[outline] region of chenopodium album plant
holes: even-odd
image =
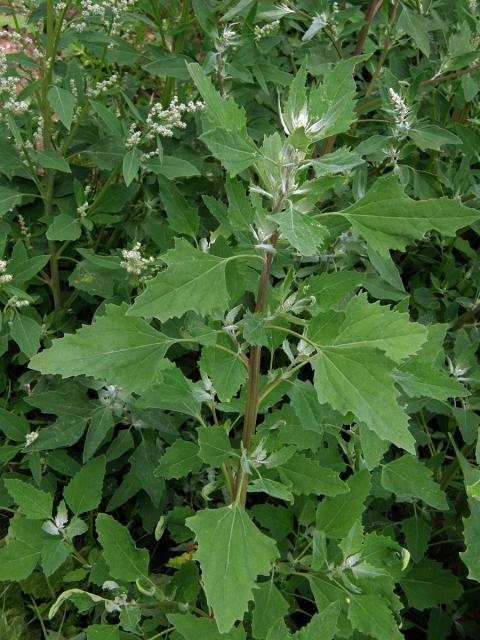
[[[191,209],[172,226],[178,233],[174,247],[159,257],[162,267],[132,304],[109,304],[99,311],[91,324],[52,342],[52,346],[31,359],[30,368],[45,374],[91,377],[108,382],[107,393],[126,397],[140,410],[165,409],[191,416],[180,436],[164,451],[154,474],[169,482],[205,468],[205,485],[185,513],[186,538],[194,544],[186,554],[200,564],[202,588],[210,616],[197,603],[184,605],[188,613],[169,613],[168,619],[186,639],[202,632],[244,638],[241,622],[253,606],[252,637],[273,639],[350,637],[399,638],[400,588],[414,607],[430,597],[422,591],[422,576],[443,589],[448,602],[459,594],[456,578],[433,560],[412,564],[411,553],[380,527],[363,527],[362,516],[370,493],[393,493],[399,501],[417,500],[441,512],[450,509],[446,494],[434,480],[431,468],[416,457],[416,438],[408,419],[418,397],[445,401],[467,395],[464,386],[442,369],[442,343],[446,326],[412,323],[405,305],[390,306],[370,301],[362,286],[362,273],[352,270],[319,274],[308,258],[350,233],[363,239],[382,270],[394,269],[389,251],[401,251],[433,229],[448,237],[478,219],[478,213],[454,199],[413,200],[405,194],[400,175],[394,172],[373,182],[366,194],[344,210],[318,213],[313,206],[344,170],[361,163],[361,158],[345,148],[319,158],[311,154],[313,143],[347,130],[354,120],[355,84],[351,75],[361,56],[333,66],[318,85],[306,90],[306,63],[299,69],[280,112],[282,126],[258,147],[248,134],[245,111],[230,98],[221,97],[198,63],[188,68],[205,104],[201,139],[229,173],[225,183],[228,205],[207,195],[204,202],[218,223],[207,238],[197,239],[198,219]],[[24,579],[40,561],[48,576],[72,553],[72,541],[87,529],[80,516],[98,506],[105,469],[105,456],[92,458],[67,485],[54,512],[52,496],[16,478],[4,481],[19,510],[11,525],[8,544],[1,552],[3,578],[10,562]],[[64,591],[51,610],[52,616],[67,598],[82,611],[101,603],[107,612],[119,611],[123,627],[134,631],[143,609],[168,599],[164,577],[150,570],[147,550],[136,548],[127,530],[108,513],[96,516],[96,530],[106,564],[98,571],[110,577],[106,588],[124,595],[99,595],[76,588]],[[305,626],[292,635],[283,620],[292,602],[281,590],[312,593],[318,611]],[[292,553],[275,521],[294,512],[301,528],[299,547]],[[185,374],[175,356],[180,348],[198,353],[198,369]],[[473,577],[479,577],[476,554],[468,546],[463,558]],[[413,517],[402,522],[408,540],[414,527],[429,529],[427,521]],[[213,493],[222,492],[225,506],[207,507]],[[259,528],[246,508],[251,495],[260,524]],[[124,255],[132,265],[141,260],[138,248]],[[166,521],[163,517],[156,530],[159,541]],[[238,177],[250,168],[250,184]],[[393,444],[396,453],[382,461]]]
[[[233,25],[215,35],[215,59],[186,67],[199,93],[181,103],[175,96],[142,114],[121,88],[121,104],[128,107],[127,127],[99,100],[120,80],[115,73],[84,88],[78,66],[68,65],[62,88],[53,81],[55,46],[69,3],[46,4],[47,61],[39,87],[42,117],[24,126],[43,143],[33,148],[16,124],[28,105],[16,98],[14,81],[0,86],[11,98],[5,121],[21,158],[21,190],[0,186],[0,208],[3,215],[31,196],[24,183],[38,186],[51,256],[27,254],[32,239],[22,217],[19,221],[20,238],[0,268],[8,329],[32,371],[22,377],[26,392],[13,411],[0,410],[1,428],[12,443],[2,446],[3,462],[24,454],[20,466],[5,475],[2,499],[13,512],[0,558],[0,580],[20,582],[42,624],[78,609],[71,633],[85,628],[88,640],[169,636],[173,639],[221,638],[266,640],[404,637],[404,609],[437,611],[432,628],[446,623],[442,606],[454,604],[463,590],[459,578],[439,561],[425,555],[431,538],[452,527],[462,541],[460,577],[480,581],[478,471],[468,462],[478,427],[467,410],[466,372],[473,367],[474,338],[460,333],[449,372],[443,347],[448,324],[432,322],[433,298],[417,285],[418,322],[409,319],[409,302],[397,266],[403,252],[429,234],[441,244],[480,218],[478,212],[453,198],[411,199],[409,167],[396,161],[411,143],[433,150],[460,140],[451,132],[417,122],[397,84],[387,94],[393,135],[379,140],[388,173],[368,181],[360,169],[350,203],[336,210],[327,194],[342,187],[351,171],[363,167],[366,153],[342,147],[318,157],[318,143],[349,131],[357,120],[355,71],[370,55],[357,55],[329,66],[318,84],[307,82],[307,58],[299,65],[285,100],[279,100],[277,129],[258,144],[249,133],[246,110],[226,94],[230,47],[237,42]],[[88,296],[108,299],[80,330],[63,318],[58,262],[64,245],[102,224],[118,223],[110,215],[124,198],[134,205],[134,184],[140,171],[157,173],[168,225],[150,222],[147,230],[165,250],[151,258],[136,241],[119,256],[107,254],[120,236],[92,238],[68,282]],[[183,128],[185,115],[194,114],[202,132],[198,139],[225,168],[225,182],[202,198],[209,217],[206,223],[167,178],[199,174],[186,160],[163,154],[160,140]],[[99,169],[111,172],[102,186],[73,181],[73,193],[54,192],[54,173],[71,171],[64,157],[79,131]],[[457,451],[439,485],[437,472],[443,454],[433,447],[423,409],[459,422],[468,446]],[[37,300],[22,288],[48,263],[55,311],[47,320],[66,334],[50,341],[39,315],[24,308]],[[112,2],[95,5],[94,19],[107,24],[110,39],[86,33],[104,55],[122,63],[133,54],[114,40],[120,24]],[[136,513],[157,544],[150,553],[113,512],[143,489]],[[462,523],[446,490],[458,464],[464,476],[468,505]],[[344,259],[333,272],[321,257],[341,258],[348,244],[356,244],[369,265],[365,271]],[[92,110],[109,136],[97,143],[81,124]],[[59,418],[51,425],[33,429],[24,415],[33,408]],[[325,16],[315,16],[302,39],[307,42],[328,25]],[[80,34],[89,18],[89,3],[82,3],[83,12],[70,20]],[[418,34],[412,12],[405,5],[401,14],[405,30]],[[66,131],[64,140],[52,139],[52,111]],[[81,466],[67,451],[85,435]],[[279,22],[253,28],[255,41],[275,31]],[[132,287],[124,284],[125,273],[135,277],[139,295],[129,303]],[[133,448],[128,470],[116,485],[111,478],[123,473],[122,457]],[[229,20],[253,3],[241,3],[226,14]],[[110,440],[114,425],[124,420],[130,425]],[[18,177],[18,160],[13,150],[5,153]],[[44,467],[68,478],[59,487]],[[194,1],[195,11],[208,23],[209,11]],[[275,15],[296,13],[287,2]],[[40,612],[35,601],[38,594],[48,603]],[[374,140],[363,142],[375,156]],[[112,197],[113,208],[97,206]],[[126,186],[114,184],[120,172]],[[42,338],[48,348],[37,353]],[[431,457],[418,454],[426,446]]]

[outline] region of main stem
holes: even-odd
[[[54,4],[54,0],[47,0],[46,7],[46,23],[47,35],[46,52],[44,70],[45,75],[41,93],[41,111],[43,123],[43,145],[45,150],[52,149],[52,126],[51,111],[48,99],[48,91],[51,80],[56,48],[55,13]],[[51,286],[55,310],[61,309],[61,298],[57,248],[55,242],[49,240],[50,268]],[[44,208],[46,216],[53,216],[53,202],[55,171],[51,169],[46,169],[45,174],[46,182]]]
[[[255,434],[258,410],[259,384],[261,347],[255,345],[251,347],[249,358],[245,415],[242,434],[242,443],[245,450],[250,448],[253,435]],[[259,284],[255,308],[255,312],[262,313],[265,308],[267,294],[273,257],[272,252],[265,252],[263,258],[263,264]],[[248,480],[248,476],[240,466],[239,468],[236,486],[236,497],[242,506],[245,506]],[[271,245],[274,247],[279,237],[279,233],[277,229],[274,233],[271,239]]]

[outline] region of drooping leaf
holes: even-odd
[[[240,355],[232,351],[224,345],[220,338],[215,346],[206,346],[202,351],[202,355],[200,361],[200,367],[211,379],[215,390],[219,398],[223,402],[228,402],[238,391],[245,382],[247,378],[247,368]]]
[[[211,510],[207,509],[186,520],[186,524],[195,534],[199,546],[195,558],[200,562],[203,582],[208,604],[212,607],[219,632],[224,633],[229,632],[236,621],[242,619],[250,601],[253,597],[253,590],[258,575],[268,575],[271,569],[271,564],[278,555],[275,542],[260,532],[250,519],[246,512],[237,502],[229,506]],[[212,540],[216,541],[215,545],[210,544]]]
[[[198,438],[199,448],[198,457],[205,463],[215,467],[221,466],[225,459],[232,455],[233,451],[230,442],[230,440],[225,430],[221,427],[200,427],[198,430]]]
[[[111,576],[116,579],[129,582],[133,582],[140,578],[148,578],[149,555],[147,549],[138,549],[134,543],[127,528],[119,523],[112,517],[106,514],[99,514],[96,519],[96,528],[100,543],[103,548],[103,555],[107,563]]]
[[[126,307],[107,305],[105,315],[96,317],[92,325],[83,327],[75,333],[54,341],[50,348],[34,356],[30,363],[30,367],[45,374],[60,374],[63,378],[82,374],[107,381],[118,385],[128,392],[139,391],[148,387],[158,376],[159,371],[167,364],[164,357],[168,349],[175,341],[154,329],[141,319],[125,315]]]

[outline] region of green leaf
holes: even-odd
[[[311,164],[317,177],[325,175],[332,175],[348,171],[364,163],[363,159],[355,153],[345,148],[339,148],[333,152],[311,161]]]
[[[367,294],[360,294],[351,299],[345,310],[345,318],[332,345],[349,348],[353,347],[360,348],[366,347],[379,349],[395,362],[399,362],[418,351],[427,338],[427,331],[424,326],[410,321],[408,313],[393,311],[387,306],[382,305],[378,302],[372,304],[368,302]]]
[[[233,451],[231,447],[230,440],[226,432],[223,427],[200,427],[198,430],[198,440],[199,448],[198,457],[205,463],[213,467],[220,467],[227,457],[232,455]]]
[[[386,640],[386,638],[393,640],[403,640],[404,636],[399,630],[397,623],[391,611],[383,599],[377,595],[365,595],[349,594],[350,602],[348,606],[348,617],[353,627],[362,633],[379,640]]]
[[[270,627],[274,625],[277,621],[283,619],[286,615],[289,609],[288,603],[273,582],[269,581],[260,583],[254,594],[255,605],[253,613],[252,628],[254,637],[262,640],[267,637]]]
[[[120,640],[119,630],[117,625],[114,626],[109,624],[97,624],[89,626],[86,630],[87,640]]]
[[[468,578],[480,582],[480,500],[471,497],[468,501],[470,512],[469,518],[463,518],[465,550],[459,554],[462,560],[468,569]]]
[[[324,499],[318,506],[316,514],[316,526],[318,530],[324,532],[328,538],[339,539],[344,538],[349,532],[355,523],[362,515],[365,508],[364,503],[370,491],[371,482],[368,470],[362,470],[349,478],[346,482],[350,491],[331,498]]]
[[[198,617],[188,613],[186,614],[167,614],[167,618],[184,640],[245,640],[245,632],[240,626],[231,630],[229,633],[225,634],[218,631],[214,620],[202,617]]]
[[[449,604],[455,601],[462,593],[462,587],[458,580],[451,571],[444,568],[439,562],[429,559],[424,559],[422,562],[412,567],[406,576],[400,580],[400,585],[406,596],[410,607],[422,610],[422,609],[434,607],[441,604]]]
[[[219,127],[229,131],[245,129],[246,125],[246,119],[244,109],[235,104],[232,98],[225,99],[216,91],[212,82],[197,63],[187,64],[188,71],[207,106],[206,115],[214,127]]]
[[[29,316],[24,315],[20,313],[16,313],[11,323],[10,332],[11,336],[25,355],[30,358],[34,356],[38,351],[40,347],[40,339],[43,333],[42,326],[35,320]]]
[[[142,155],[141,151],[137,147],[133,147],[124,155],[122,165],[122,171],[124,180],[127,187],[137,178],[138,172],[140,167],[140,163]]]
[[[70,167],[68,163],[58,151],[51,149],[46,149],[41,151],[36,151],[34,154],[34,158],[38,163],[43,168],[56,170],[67,173],[71,173]]]
[[[146,392],[141,397],[137,402],[137,406],[143,408],[157,408],[186,414],[199,419],[201,412],[201,401],[198,397],[198,393],[199,389],[187,378],[183,374],[181,370],[170,363],[170,366],[163,372],[159,378],[159,384],[153,386]]]
[[[409,129],[408,133],[420,149],[424,150],[431,149],[439,151],[444,144],[451,144],[458,145],[463,143],[460,138],[448,130],[435,125],[430,125],[420,125],[417,127]]]
[[[383,488],[395,494],[400,501],[412,501],[419,499],[436,509],[443,510],[448,510],[448,505],[445,494],[434,481],[432,471],[419,460],[415,457],[410,455],[405,455],[383,466],[382,471],[381,481]]]
[[[400,447],[412,452],[415,450],[415,441],[408,429],[408,416],[398,404],[399,393],[394,386],[394,380],[391,376],[393,363],[375,349],[366,348],[336,349],[325,348],[313,359],[314,373],[314,382],[320,403],[327,402],[335,409],[345,414],[350,411],[357,417],[358,421],[363,422],[382,439],[393,443]],[[365,366],[365,361],[369,363],[368,369]]]
[[[73,477],[65,488],[63,494],[65,501],[73,513],[77,515],[96,509],[99,505],[102,497],[102,491],[106,465],[106,461],[104,455],[90,461]]]
[[[283,484],[274,480],[262,477],[250,481],[246,490],[250,493],[254,493],[258,492],[267,494],[275,498],[289,502],[293,502],[294,498],[293,493]]]
[[[41,565],[46,577],[51,576],[65,561],[69,556],[72,551],[72,547],[63,539],[52,538],[44,542],[41,553]]]
[[[5,479],[5,485],[8,491],[18,506],[18,511],[30,519],[47,519],[51,517],[53,505],[53,497],[51,494],[36,488],[24,481],[17,479]]]
[[[255,144],[246,131],[229,130],[224,128],[215,128],[201,135],[200,138],[208,147],[212,154],[221,162],[232,178],[252,165],[258,154],[258,150]]]
[[[314,296],[316,300],[314,307],[316,311],[327,311],[336,307],[336,304],[343,300],[349,294],[361,285],[364,276],[362,273],[353,271],[341,271],[333,273],[323,273],[318,276],[311,276],[305,279],[300,288],[300,294],[304,297]]]
[[[65,126],[69,130],[73,121],[75,107],[77,103],[77,101],[74,95],[68,91],[62,88],[53,85],[48,91],[47,97],[51,107],[60,120]]]
[[[99,514],[96,519],[96,529],[100,543],[103,548],[103,555],[108,566],[111,576],[116,579],[129,582],[133,582],[140,578],[148,578],[149,555],[147,549],[139,549],[135,546],[133,541],[127,528],[119,523],[111,516],[104,514]]]
[[[195,534],[199,547],[194,557],[200,562],[205,593],[209,605],[213,610],[218,629],[222,633],[229,632],[236,621],[242,619],[248,607],[248,602],[252,600],[257,575],[266,575],[270,573],[272,563],[278,556],[275,542],[260,532],[250,519],[245,511],[237,502],[229,506],[212,510],[202,510],[186,520],[186,524]],[[213,540],[217,541],[215,545],[211,544]]]
[[[200,220],[197,208],[190,207],[185,199],[174,185],[173,185],[165,178],[159,177],[158,179],[160,190],[160,197],[166,211],[169,224],[172,229],[178,233],[186,234],[194,237],[198,230]]]
[[[17,415],[0,407],[0,431],[9,439],[19,442],[25,442],[25,437],[31,430],[28,421],[22,416]]]
[[[7,580],[16,582],[28,578],[34,570],[40,559],[42,546],[45,540],[46,535],[41,529],[41,523],[37,520],[29,520],[24,518],[18,519],[15,516],[10,522],[9,533],[9,537],[14,538],[9,541],[7,545],[0,548],[0,581],[5,581]]]
[[[397,28],[401,29],[411,36],[415,43],[427,58],[430,56],[430,42],[428,32],[428,26],[426,18],[413,12],[402,5],[402,9],[397,24]]]
[[[321,247],[329,235],[328,230],[321,224],[307,215],[291,208],[280,213],[268,217],[278,224],[282,235],[302,256],[310,256],[317,255],[319,246]]]
[[[82,229],[79,219],[63,213],[55,216],[53,221],[49,226],[46,233],[47,240],[58,241],[70,241],[78,239],[80,237]]]
[[[428,547],[428,543],[431,535],[432,529],[429,523],[419,516],[413,516],[401,521],[401,527],[402,531],[405,536],[406,545],[413,562],[417,563],[422,560]]]
[[[317,461],[307,457],[300,453],[296,453],[279,467],[278,471],[282,481],[288,485],[294,494],[310,494],[330,496],[336,496],[348,492],[348,488],[345,482],[341,480],[336,472],[326,467],[322,467]]]
[[[223,341],[219,339],[219,344],[214,346],[207,346],[203,348],[200,363],[200,367],[211,379],[215,390],[219,398],[223,402],[228,402],[238,391],[242,385],[246,382],[247,376],[247,368],[244,362],[238,353],[232,352],[229,348],[228,351],[221,349],[224,348]]]
[[[415,201],[407,196],[395,175],[377,179],[366,195],[353,205],[338,213],[346,218],[352,225],[379,254],[386,256],[389,249],[404,251],[408,244],[423,237],[427,231],[434,229],[447,236],[453,236],[458,229],[469,225],[479,219],[478,211],[465,207],[457,200],[443,198]]]
[[[175,248],[167,252],[161,259],[169,265],[167,269],[148,282],[146,289],[136,300],[134,304],[129,310],[128,315],[140,316],[148,318],[155,317],[162,321],[175,317],[180,317],[188,311],[194,311],[198,314],[205,315],[216,309],[223,311],[228,307],[229,299],[226,283],[226,267],[228,259],[218,257],[195,249],[185,240],[177,240]]]
[[[22,195],[15,190],[1,186],[0,187],[0,217],[2,217],[20,203],[22,199]]]
[[[160,462],[155,471],[155,475],[167,479],[178,479],[184,477],[192,472],[196,472],[202,467],[202,462],[198,455],[199,451],[198,446],[192,442],[180,439],[177,439],[165,452],[161,457]]]
[[[317,640],[320,638],[323,640],[334,640],[336,636],[338,619],[340,611],[340,607],[338,602],[333,602],[324,609],[321,613],[313,615],[309,623],[294,635],[295,640]]]
[[[107,305],[105,315],[96,317],[92,325],[83,327],[75,333],[53,341],[52,346],[32,358],[30,367],[45,374],[58,374],[64,377],[83,375],[106,380],[123,388],[126,392],[141,391],[157,379],[160,371],[167,363],[164,359],[166,352],[175,341],[152,328],[143,320],[125,315],[126,306],[119,307],[112,305]]]

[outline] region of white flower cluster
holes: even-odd
[[[410,111],[403,97],[392,88],[389,88],[389,95],[393,105],[393,110],[396,133],[401,134],[409,130],[411,125],[410,118]]]
[[[0,51],[0,104],[3,110],[17,114],[25,112],[28,108],[28,102],[24,100],[17,100],[17,92],[20,81],[20,78],[13,76],[6,76],[7,72],[7,61],[6,54]]]
[[[27,55],[35,59],[39,59],[43,57],[42,51],[37,48],[31,36],[26,33],[19,33],[15,31],[10,31],[2,30],[2,40],[9,40],[16,45],[12,53],[17,49],[21,49]]]
[[[133,123],[129,128],[129,132],[128,137],[125,143],[125,149],[131,149],[136,146],[140,143],[142,137],[142,133],[140,129],[138,129],[137,124]]]
[[[88,200],[88,195],[90,194],[91,190],[91,185],[86,185],[84,190],[85,198],[85,202],[81,205],[77,207],[77,213],[81,218],[85,218],[87,215],[87,211],[90,205],[89,201]]]
[[[97,82],[94,87],[90,87],[87,91],[87,96],[90,98],[95,98],[102,94],[104,94],[110,90],[117,82],[119,78],[117,74],[114,73],[109,77],[104,80]]]
[[[155,261],[153,256],[146,258],[142,256],[141,250],[142,246],[140,242],[137,242],[132,249],[123,249],[121,252],[123,259],[120,264],[129,273],[136,275],[141,275],[144,270],[151,266]]]
[[[280,20],[276,20],[262,26],[256,25],[254,28],[254,39],[257,41],[261,40],[261,39],[270,35],[278,28],[280,24]]]
[[[30,305],[30,302],[26,299],[19,298],[18,296],[12,296],[8,301],[6,305],[6,307],[11,307],[16,309],[20,309],[26,307]]]
[[[26,447],[32,444],[38,438],[39,434],[37,431],[33,431],[25,435],[25,444],[24,446]]]
[[[81,21],[73,24],[74,28],[78,31],[82,31],[87,27],[87,22],[92,18],[98,18],[110,35],[118,33],[121,24],[122,14],[135,4],[136,0],[80,0],[80,9]]]
[[[49,520],[45,521],[42,525],[42,530],[46,533],[50,535],[56,536],[63,535],[65,527],[68,523],[68,513],[65,506],[62,502],[58,507],[57,514],[54,520]]]
[[[156,136],[172,137],[174,128],[186,129],[186,125],[182,120],[182,115],[188,113],[194,113],[204,107],[204,103],[200,101],[184,103],[180,103],[177,96],[174,96],[168,107],[164,109],[161,103],[154,104],[150,110],[146,120],[146,124],[147,130],[145,135],[146,139],[152,139]]]
[[[13,278],[14,277],[10,274],[5,273],[7,268],[7,261],[4,260],[0,260],[0,284],[4,284],[10,282]]]

